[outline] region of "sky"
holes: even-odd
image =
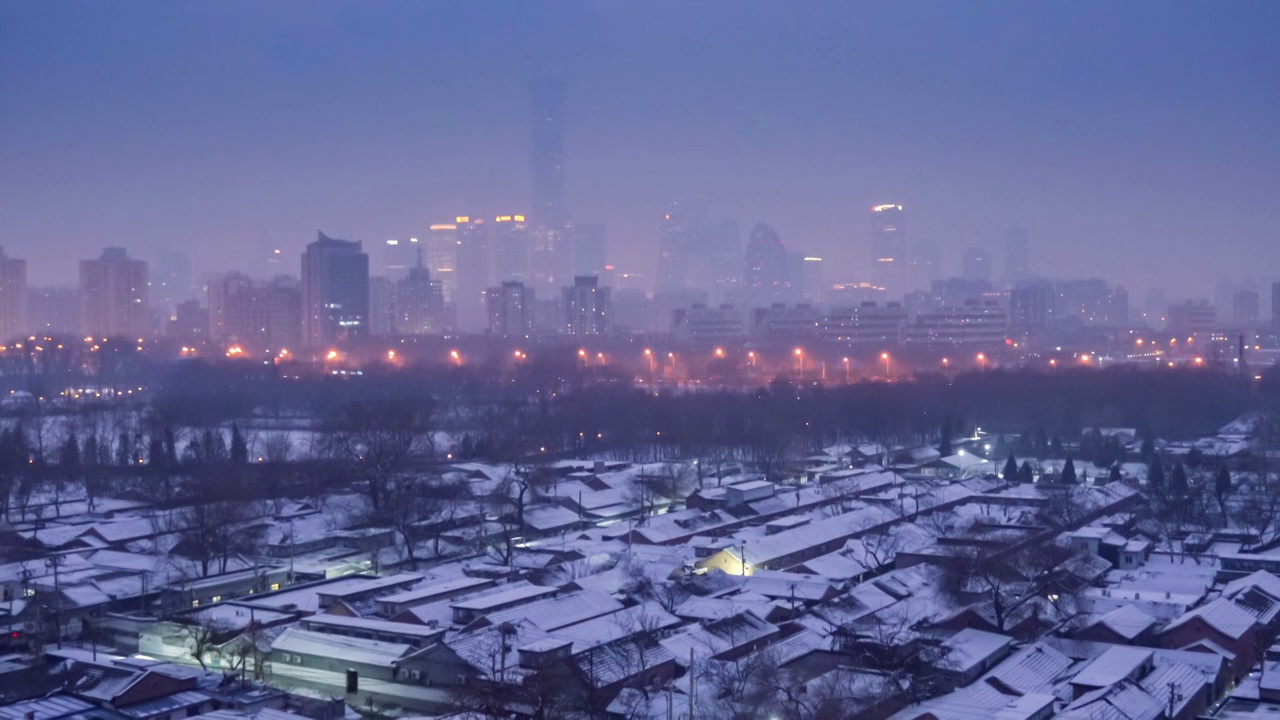
[[[1103,276],[1137,291],[1159,285],[1171,295],[1206,294],[1220,277],[1269,279],[1280,272],[1280,2],[1168,0],[803,2],[433,1],[332,2],[312,0],[170,2],[17,0],[0,4],[0,243],[10,256],[27,258],[31,284],[74,283],[77,261],[115,244],[152,263],[163,249],[184,250],[198,271],[264,270],[265,250],[283,247],[291,270],[318,230],[375,246],[456,216],[526,212],[530,203],[530,81],[545,74],[561,77],[567,86],[566,195],[574,221],[608,224],[610,260],[623,269],[653,274],[660,217],[667,201],[693,195],[747,231],[757,222],[771,223],[789,248],[828,259],[828,278],[868,278],[871,204],[903,203],[909,237],[938,243],[945,271],[957,273],[963,248],[988,246],[1001,268],[1004,231],[1014,224],[1030,230],[1033,270],[1049,276]]]

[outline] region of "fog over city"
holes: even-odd
[[[434,717],[473,720],[1260,720],[1280,711],[1280,135],[1280,5],[1273,2],[871,2],[230,1],[16,1],[0,4],[0,559],[0,720],[348,720]]]

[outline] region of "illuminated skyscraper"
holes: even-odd
[[[495,274],[497,282],[512,281],[524,282],[529,279],[530,245],[529,231],[525,215],[500,215],[495,218],[493,239],[495,262]]]
[[[871,208],[872,259],[873,263],[872,278],[874,284],[887,289],[890,295],[897,295],[906,291],[907,244],[904,212],[902,204],[880,204]]]
[[[27,295],[27,269],[25,260],[9,258],[0,247],[0,343],[26,334],[28,330]]]
[[[302,257],[301,292],[303,312],[303,343],[309,348],[322,349],[336,342],[359,338],[369,334],[369,270],[368,255],[362,251],[360,242],[330,238],[321,232],[316,241],[308,245]]]
[[[610,289],[599,286],[597,276],[580,276],[575,278],[574,286],[563,288],[563,304],[565,311],[565,332],[571,335],[598,335],[607,332],[610,315]]]
[[[457,296],[456,303],[459,328],[468,331],[482,331],[485,325],[485,292],[492,282],[492,264],[488,228],[484,218],[472,215],[457,216],[457,265],[456,276]]]
[[[518,281],[503,281],[499,287],[491,288],[487,294],[489,325],[489,334],[507,337],[524,337],[532,333],[533,327],[535,298],[534,291]]]
[[[150,310],[148,302],[148,264],[144,261],[130,259],[123,248],[106,248],[98,259],[80,261],[81,330],[86,334],[111,336],[142,337],[150,333]]]
[[[426,250],[422,265],[426,267],[434,278],[442,283],[445,303],[450,304],[455,303],[457,291],[457,269],[459,250],[458,227],[456,223],[431,224],[426,243]]]
[[[564,137],[565,91],[562,80],[545,78],[534,83],[532,89],[532,152],[533,226],[529,273],[534,288],[554,291],[570,279],[573,266],[573,252],[568,213],[564,195]]]
[[[410,269],[418,265],[420,254],[424,245],[416,236],[410,238],[390,239],[386,240],[383,250],[383,257],[385,276],[392,281],[397,281],[406,277]]]

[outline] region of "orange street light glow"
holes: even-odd
[[[334,360],[338,359],[339,355],[338,351],[334,350],[331,350],[327,353],[326,358],[328,360]]]

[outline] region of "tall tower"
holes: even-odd
[[[363,252],[359,242],[331,238],[320,232],[317,240],[309,245],[302,256],[301,292],[303,312],[303,342],[308,348],[321,349],[336,342],[363,337],[369,333],[369,272],[368,255]]]
[[[148,264],[144,261],[130,259],[124,248],[106,248],[98,259],[84,260],[80,263],[81,332],[94,335],[141,337],[149,333],[150,315],[148,300]]]
[[[534,286],[543,289],[556,289],[570,279],[573,263],[568,211],[564,195],[564,139],[565,89],[562,81],[552,78],[543,78],[532,84],[532,156],[533,238],[530,262],[531,279]]]
[[[485,293],[492,282],[492,264],[488,228],[483,217],[471,215],[464,215],[455,217],[457,229],[457,268],[455,273],[457,317],[459,329],[475,332],[483,330],[486,323]]]
[[[904,293],[906,289],[907,246],[904,209],[902,205],[894,204],[881,204],[872,207],[872,220],[871,224],[873,269],[872,278],[876,285],[886,288],[891,295],[898,295]]]
[[[782,293],[790,287],[787,255],[781,240],[774,229],[767,224],[759,223],[752,229],[746,248],[743,281],[747,288],[759,290],[755,295],[765,300]]]

